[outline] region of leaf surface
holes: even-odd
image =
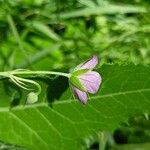
[[[99,91],[96,95],[90,95],[90,99],[87,105],[82,105],[78,102],[73,99],[69,90],[66,90],[59,98],[59,100],[55,101],[50,105],[44,100],[36,104],[26,106],[20,105],[11,109],[10,109],[8,105],[13,95],[5,95],[6,89],[5,91],[3,87],[3,83],[1,80],[0,98],[0,102],[6,100],[8,103],[5,102],[0,108],[0,140],[8,143],[18,145],[34,150],[39,150],[43,149],[47,150],[51,149],[55,150],[59,149],[65,150],[70,149],[74,150],[79,149],[84,143],[85,138],[87,138],[92,134],[102,131],[112,131],[118,127],[124,122],[127,122],[129,117],[137,114],[150,113],[150,67],[136,66],[132,65],[124,66],[104,66],[98,69],[101,75],[103,80],[102,85]],[[39,97],[45,99],[46,99],[46,91]],[[58,86],[54,93],[59,91],[59,87]],[[61,82],[60,85],[61,88]]]

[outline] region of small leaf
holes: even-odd
[[[126,5],[118,5],[108,4],[105,6],[98,6],[89,8],[87,7],[88,8],[83,8],[77,9],[73,11],[70,11],[65,13],[65,12],[60,14],[60,18],[65,19],[73,18],[78,17],[84,16],[84,17],[92,15],[110,14],[119,14],[117,13],[122,14],[131,13],[135,14],[133,13],[142,13],[147,12],[145,8],[143,7],[138,6]]]
[[[38,31],[42,33],[55,41],[59,41],[60,39],[60,37],[51,29],[49,29],[51,28],[41,22],[35,21],[31,23],[32,27]],[[29,24],[30,26],[30,23]]]

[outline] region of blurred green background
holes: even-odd
[[[70,0],[0,0],[0,71],[4,71],[19,68],[26,68],[34,70],[47,70],[68,71],[75,66],[90,57],[94,54],[98,55],[100,59],[100,66],[104,64],[114,64],[125,65],[130,63],[135,64],[146,65],[150,65],[150,1],[148,0]],[[127,147],[121,146],[113,148],[120,150],[135,149],[138,147],[142,148],[138,150],[149,150],[150,145],[144,145],[138,146],[134,143],[146,142],[150,141],[150,134],[149,130],[150,126],[150,122],[145,121],[145,116],[138,116],[131,120],[131,125],[124,125],[121,129],[117,129],[113,134],[110,141],[114,141],[119,144],[134,144]],[[95,142],[97,138],[93,137],[91,147],[90,149],[98,149],[99,146]],[[110,149],[107,146],[106,149]]]
[[[131,1],[127,0],[122,1],[120,0],[113,1],[105,0],[31,0],[0,0],[0,70],[10,70],[14,68],[27,68],[48,70],[52,69],[61,70],[67,70],[95,53],[99,56],[101,61],[100,65],[107,63],[114,63],[125,64],[129,63],[140,64],[150,64],[150,40],[149,36],[150,30],[150,20],[149,7],[150,2],[147,0],[135,0]],[[45,63],[49,64],[48,68],[44,65]]]

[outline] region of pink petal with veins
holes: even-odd
[[[95,54],[92,58],[81,64],[76,67],[75,70],[86,69],[94,69],[98,63],[98,58]]]
[[[92,71],[90,72],[88,72],[79,76],[78,77],[81,83],[85,88],[87,91],[88,92],[93,94],[97,92],[101,83],[102,80],[100,74],[98,72]]]
[[[75,97],[76,98],[81,102],[84,104],[88,103],[87,102],[88,97],[87,96],[86,92],[84,92],[80,90],[75,87],[72,87],[73,93]]]

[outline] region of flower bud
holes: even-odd
[[[27,96],[27,104],[32,104],[38,101],[38,95],[36,93],[32,92],[30,92]]]
[[[94,94],[98,91],[102,81],[102,79],[99,73],[93,70],[96,66],[98,63],[98,58],[95,54],[92,58],[81,64],[77,66],[74,70],[70,75],[69,81],[70,81],[71,88],[73,92],[74,97],[84,104],[86,104],[88,99],[88,93],[93,94]]]

